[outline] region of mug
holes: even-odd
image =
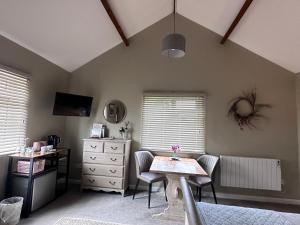
[[[41,150],[41,143],[39,142],[34,142],[33,145],[33,151],[36,151],[34,152],[39,151]]]
[[[20,152],[21,154],[25,154],[26,150],[26,148],[24,147],[20,147]]]
[[[47,150],[47,146],[42,146],[41,149],[41,154],[45,154],[48,149]]]

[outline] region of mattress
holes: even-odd
[[[285,213],[269,210],[232,206],[211,204],[207,203],[200,203],[196,203],[201,216],[201,220],[204,225],[300,225],[300,214]]]

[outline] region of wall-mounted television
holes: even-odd
[[[73,94],[64,93],[60,92],[56,92],[55,101],[53,111],[53,115],[74,116],[76,116],[89,117],[90,115],[93,98],[93,97],[77,95]]]

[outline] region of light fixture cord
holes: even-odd
[[[176,28],[175,30],[176,26],[175,28],[176,20],[176,0],[174,0],[174,8],[173,15],[174,25],[173,30],[175,34]]]

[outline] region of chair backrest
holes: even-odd
[[[198,162],[202,167],[208,174],[213,181],[214,181],[215,177],[215,172],[217,168],[219,161],[219,157],[211,155],[205,154],[203,155],[201,155],[197,160]]]
[[[136,170],[137,176],[138,176],[143,172],[149,172],[152,162],[154,158],[154,156],[148,151],[138,151],[133,154],[135,154]]]

